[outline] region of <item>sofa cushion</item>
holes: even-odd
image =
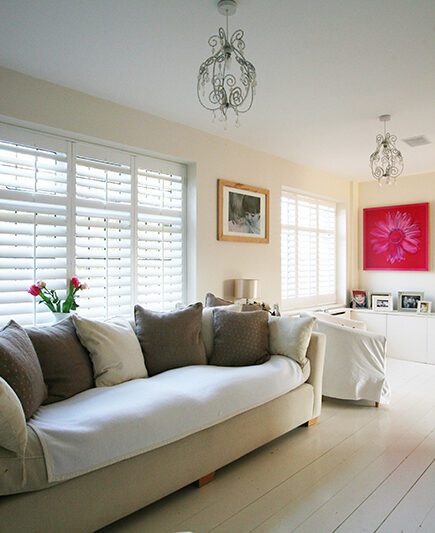
[[[271,316],[269,319],[269,333],[270,351],[275,354],[283,355],[291,358],[298,362],[301,366],[305,365],[307,361],[306,355],[312,332],[314,323],[316,319],[312,317],[275,317]]]
[[[214,341],[213,311],[216,307],[205,307],[202,312],[202,331],[201,329],[204,345],[205,345],[207,357],[211,356],[213,351]],[[233,304],[220,307],[222,310],[236,312],[240,312],[242,306],[239,304]]]
[[[47,389],[43,377],[42,370],[35,351],[29,337],[24,329],[12,320],[0,331],[0,375],[9,385],[13,389],[20,401],[26,418],[29,419],[47,397]]]
[[[48,391],[48,396],[44,403],[51,403],[63,400],[94,386],[92,366],[87,349],[81,344],[77,336],[71,316],[53,325],[30,328],[26,330],[31,340],[37,354]]]
[[[201,333],[202,319],[202,303],[197,303],[180,310],[169,312],[156,312],[145,309],[139,305],[135,305],[135,315],[136,331],[142,350],[147,368],[150,376],[172,369],[186,366],[207,364],[206,352]]]
[[[263,311],[256,311],[244,313],[228,312],[218,308],[213,311],[213,320],[215,336],[214,341],[214,348],[209,364],[221,366],[240,366],[260,364],[268,360],[270,357],[268,349],[268,313]]]
[[[27,431],[25,415],[20,401],[14,391],[4,379],[0,377],[0,446],[9,450],[22,457],[25,451],[27,442]]]
[[[105,321],[91,320],[74,314],[73,320],[78,336],[83,345],[89,350],[94,370],[95,383],[97,387],[106,386],[112,386],[132,379],[148,377],[140,345],[133,329],[127,319],[116,317]]]
[[[220,298],[211,293],[207,293],[205,299],[205,307],[214,307],[232,305],[234,302]]]

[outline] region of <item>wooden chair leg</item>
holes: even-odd
[[[380,403],[379,402],[375,402],[375,408],[379,408],[380,407]]]
[[[196,481],[196,485],[199,489],[200,488],[214,480],[215,474],[215,472],[212,472],[202,477]]]
[[[305,423],[305,426],[308,427],[315,425],[318,419],[318,417],[314,418]]]

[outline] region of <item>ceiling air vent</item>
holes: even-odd
[[[426,145],[431,143],[425,136],[421,135],[422,136],[418,136],[407,138],[402,140],[409,145],[409,146],[414,147]]]

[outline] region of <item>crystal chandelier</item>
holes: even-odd
[[[402,153],[394,146],[397,140],[396,136],[386,132],[386,123],[391,119],[391,115],[380,115],[379,120],[384,123],[384,135],[378,134],[376,138],[377,146],[375,151],[370,155],[370,165],[373,178],[377,180],[379,185],[391,185],[396,183],[396,179],[402,172],[404,167]]]
[[[203,107],[213,112],[213,123],[217,114],[220,121],[227,121],[228,110],[232,108],[236,117],[236,126],[239,126],[239,114],[247,112],[251,108],[256,86],[256,70],[252,63],[245,59],[244,55],[245,43],[243,39],[245,33],[240,29],[235,31],[230,38],[228,30],[228,17],[236,12],[237,4],[236,0],[219,0],[218,5],[218,11],[226,17],[226,31],[221,27],[216,35],[210,36],[208,43],[212,49],[212,55],[201,64],[198,75],[197,88],[198,99]]]

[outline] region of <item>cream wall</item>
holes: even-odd
[[[394,297],[394,306],[397,306],[397,292],[401,290],[424,291],[426,298],[433,301],[435,306],[435,274],[433,270],[434,260],[433,256],[435,249],[434,212],[430,213],[430,270],[426,272],[404,271],[363,271],[363,208],[390,205],[413,203],[430,202],[430,210],[434,210],[435,202],[435,172],[427,174],[399,177],[395,186],[380,188],[375,181],[358,183],[359,209],[359,288],[371,291],[385,291],[392,292]]]
[[[189,219],[189,300],[202,299],[207,291],[223,294],[225,280],[241,277],[260,279],[260,296],[269,303],[280,302],[280,189],[285,185],[334,199],[343,204],[348,224],[353,221],[348,212],[355,195],[350,181],[289,162],[213,135],[72,90],[26,76],[10,70],[0,68],[0,115],[17,119],[146,150],[150,154],[174,158],[190,164]],[[216,181],[219,178],[270,188],[271,197],[270,244],[254,244],[223,242],[216,239]],[[348,255],[342,263],[340,278],[349,277],[352,261]],[[342,240],[349,244],[349,230]]]

